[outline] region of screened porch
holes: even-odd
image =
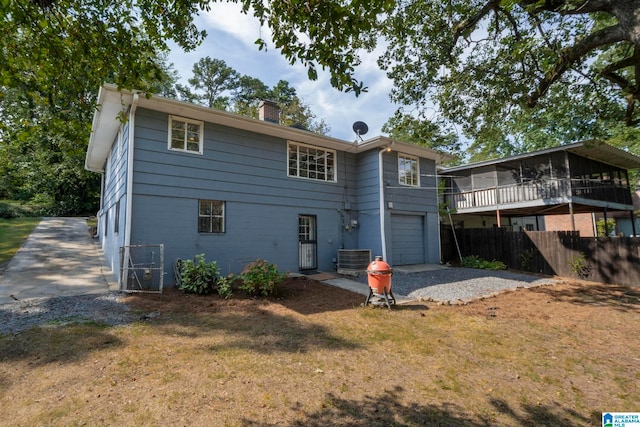
[[[585,212],[606,208],[612,210],[632,210],[632,201],[627,169],[581,155],[580,149],[576,152],[559,149],[551,150],[499,160],[446,169],[441,172],[441,176],[445,181],[444,201],[450,210],[459,214],[474,213],[491,210],[501,210],[504,214],[521,215],[536,215],[554,213]]]

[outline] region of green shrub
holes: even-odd
[[[216,261],[206,262],[204,254],[195,255],[195,260],[189,260],[183,261],[180,270],[181,283],[179,289],[187,293],[206,294],[213,292],[217,287],[219,279],[219,268]]]
[[[276,265],[264,260],[258,259],[245,267],[241,275],[242,283],[240,289],[249,295],[256,295],[260,294],[267,296],[276,294],[279,286],[286,277],[286,274],[280,274]]]
[[[536,251],[533,247],[531,249],[524,251],[520,254],[520,259],[522,266],[524,270],[529,270],[529,271],[533,269],[533,262]]]
[[[588,262],[584,253],[583,252],[579,252],[571,258],[568,263],[572,270],[575,275],[582,279],[585,279],[590,275],[591,267]]]
[[[220,278],[217,283],[217,290],[219,295],[226,299],[230,298],[232,295],[232,285],[235,278],[232,274],[224,278]]]
[[[18,217],[31,217],[52,216],[49,205],[41,204],[34,201],[27,202],[19,200],[2,200],[0,203],[0,218],[10,219]]]
[[[503,262],[495,260],[489,261],[483,259],[476,255],[470,255],[462,258],[461,265],[464,267],[481,269],[494,270],[506,270],[507,266]]]
[[[466,256],[461,259],[461,264],[463,267],[472,268],[479,268],[479,266],[481,262],[482,261],[480,257],[476,255],[469,255],[471,256]]]
[[[8,203],[0,202],[0,218],[6,219],[10,219],[15,218],[18,216],[18,212],[9,204]]]

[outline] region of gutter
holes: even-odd
[[[126,205],[124,246],[126,247],[130,246],[132,223],[132,208],[133,172],[134,148],[135,119],[135,115],[139,98],[139,96],[136,92],[133,97],[129,113],[129,122],[127,162],[127,175],[126,198]],[[128,277],[128,269],[121,266],[123,273],[119,278],[119,283],[122,288],[123,283],[122,277]],[[128,259],[128,255],[124,259]]]
[[[136,92],[133,97],[129,115],[129,141],[128,148],[127,171],[126,207],[126,217],[127,223],[125,229],[125,233],[124,246],[130,246],[131,232],[132,197],[133,181],[133,169],[134,147],[135,119],[135,114],[139,97],[139,96]]]
[[[356,144],[347,141],[294,128],[264,121],[171,99],[156,95],[150,96],[142,94],[136,102],[138,106],[156,111],[190,118],[243,130],[293,141],[297,141],[345,152],[363,152],[393,145],[397,146],[399,151],[441,162],[455,158],[428,148],[395,140],[381,136]],[[119,90],[117,86],[103,83],[98,96],[99,111],[94,115],[92,126],[93,133],[89,141],[85,163],[85,169],[96,172],[102,172],[102,165],[108,156],[109,150],[118,129],[114,119],[122,113],[123,108],[133,105],[134,92],[127,90]]]
[[[379,209],[381,238],[382,252],[383,261],[387,261],[386,245],[385,224],[384,190],[383,167],[383,153],[386,151],[390,151],[390,146],[383,148],[379,150],[379,193]]]
[[[441,237],[440,228],[441,230],[440,207],[440,194],[438,193],[439,185],[438,169],[436,166],[435,170],[435,174],[436,198],[436,203],[437,208],[436,213],[438,228],[437,238],[438,240],[438,246],[439,260],[442,265],[442,256]],[[444,193],[442,196],[442,203],[445,204],[444,197]]]
[[[96,215],[99,221],[101,221],[101,215],[104,209],[104,194],[105,180],[105,176],[104,172],[100,172],[100,192],[99,209]],[[100,231],[100,222],[96,229],[96,233],[93,238],[99,237]],[[104,249],[104,240],[100,240],[102,241],[101,248]]]

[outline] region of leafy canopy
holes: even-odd
[[[209,10],[209,1],[173,0],[128,0],[121,2],[97,0],[0,0],[0,101],[0,198],[10,198],[43,202],[51,207],[50,214],[72,214],[89,212],[96,209],[99,198],[99,176],[84,170],[84,160],[98,88],[106,81],[124,88],[181,98],[225,109],[233,102],[231,91],[237,90],[240,84],[249,85],[248,80],[239,81],[237,73],[218,60],[205,58],[196,65],[190,87],[176,85],[177,73],[166,63],[167,41],[172,40],[187,51],[202,43],[206,34],[195,27],[194,20],[201,10]],[[313,125],[315,116],[297,99],[298,107],[291,107],[291,116],[300,115]],[[274,87],[274,97],[289,96],[292,104],[296,90],[286,87]],[[246,113],[251,113],[251,98],[245,93]],[[326,129],[321,121],[317,130]],[[259,88],[252,96],[261,96]]]
[[[356,1],[314,0],[304,2],[243,0],[244,11],[252,13],[272,29],[275,46],[292,62],[299,61],[307,66],[309,77],[315,79],[319,67],[329,69],[334,87],[358,94],[367,88],[354,77],[362,55],[380,43],[385,49],[378,62],[394,82],[392,100],[408,107],[414,118],[424,121],[426,110],[435,108],[440,114],[431,124],[460,124],[464,135],[476,142],[471,154],[482,156],[489,152],[504,154],[590,137],[611,138],[616,122],[637,128],[640,118],[636,107],[640,94],[640,23],[635,19],[640,11],[640,0],[452,0],[445,2],[430,0],[408,0],[400,2],[381,0]],[[265,41],[257,40],[259,47],[264,49]]]
[[[161,59],[167,40],[172,39],[185,48],[193,48],[205,37],[193,24],[193,17],[203,5],[189,1],[166,2],[149,0],[115,2],[100,0],[0,0],[0,144],[0,197],[43,201],[51,206],[51,214],[71,214],[90,211],[97,205],[99,194],[99,176],[85,171],[83,165],[98,88],[105,80],[126,87],[155,92],[163,90],[163,81],[169,77]]]
[[[320,68],[329,70],[332,84],[338,89],[359,94],[367,88],[355,75],[362,56],[382,46],[379,65],[394,82],[392,100],[406,107],[387,123],[390,133],[417,140],[430,139],[432,145],[455,152],[458,148],[458,128],[472,143],[468,150],[472,159],[507,155],[579,139],[600,138],[638,153],[640,114],[636,108],[640,93],[640,20],[640,0],[452,0],[445,2],[430,0],[306,0],[228,0],[241,4],[244,11],[272,29],[273,44],[292,63],[299,61],[306,66],[309,78],[316,79]],[[97,87],[106,80],[122,87],[177,96],[193,94],[191,90],[165,83],[175,77],[162,61],[169,39],[188,50],[203,42],[205,35],[193,22],[201,10],[209,10],[215,0],[128,0],[121,2],[98,0],[0,0],[0,167],[1,180],[19,193],[41,194],[61,206],[61,211],[78,209],[77,202],[64,188],[79,188],[79,194],[95,194],[96,183],[81,174],[83,155],[88,140]],[[252,96],[271,90],[258,81],[238,76],[237,86],[231,86],[225,100],[252,114]],[[49,182],[57,176],[67,176],[61,190]],[[266,40],[256,40],[259,49],[267,49]],[[293,116],[304,110],[304,103],[294,108]],[[283,97],[293,99],[283,86]],[[197,96],[204,96],[204,85]]]
[[[192,68],[193,76],[188,79],[189,86],[179,84],[175,86],[178,98],[184,101],[201,104],[210,108],[216,108],[255,118],[258,118],[258,108],[261,100],[270,100],[276,102],[280,109],[280,124],[300,127],[321,134],[327,134],[330,130],[322,118],[318,120],[308,105],[297,96],[297,91],[285,80],[279,80],[277,84],[270,88],[259,79],[248,75],[241,75],[222,60],[205,57],[197,61]]]

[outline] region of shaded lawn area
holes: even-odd
[[[20,218],[6,219],[0,218],[0,270],[6,265],[39,223],[42,218],[28,217],[18,217]]]
[[[170,290],[162,295],[135,294],[124,298],[133,311],[131,324],[111,328],[95,323],[58,323],[45,325],[14,335],[0,336],[0,424],[68,426],[66,425],[321,426],[480,426],[601,425],[601,411],[637,411],[640,398],[639,324],[640,288],[573,282],[514,291],[464,305],[442,305],[418,302],[387,309],[361,306],[365,298],[306,278],[287,279],[278,298],[246,298],[236,294],[228,301],[216,296],[192,296]]]

